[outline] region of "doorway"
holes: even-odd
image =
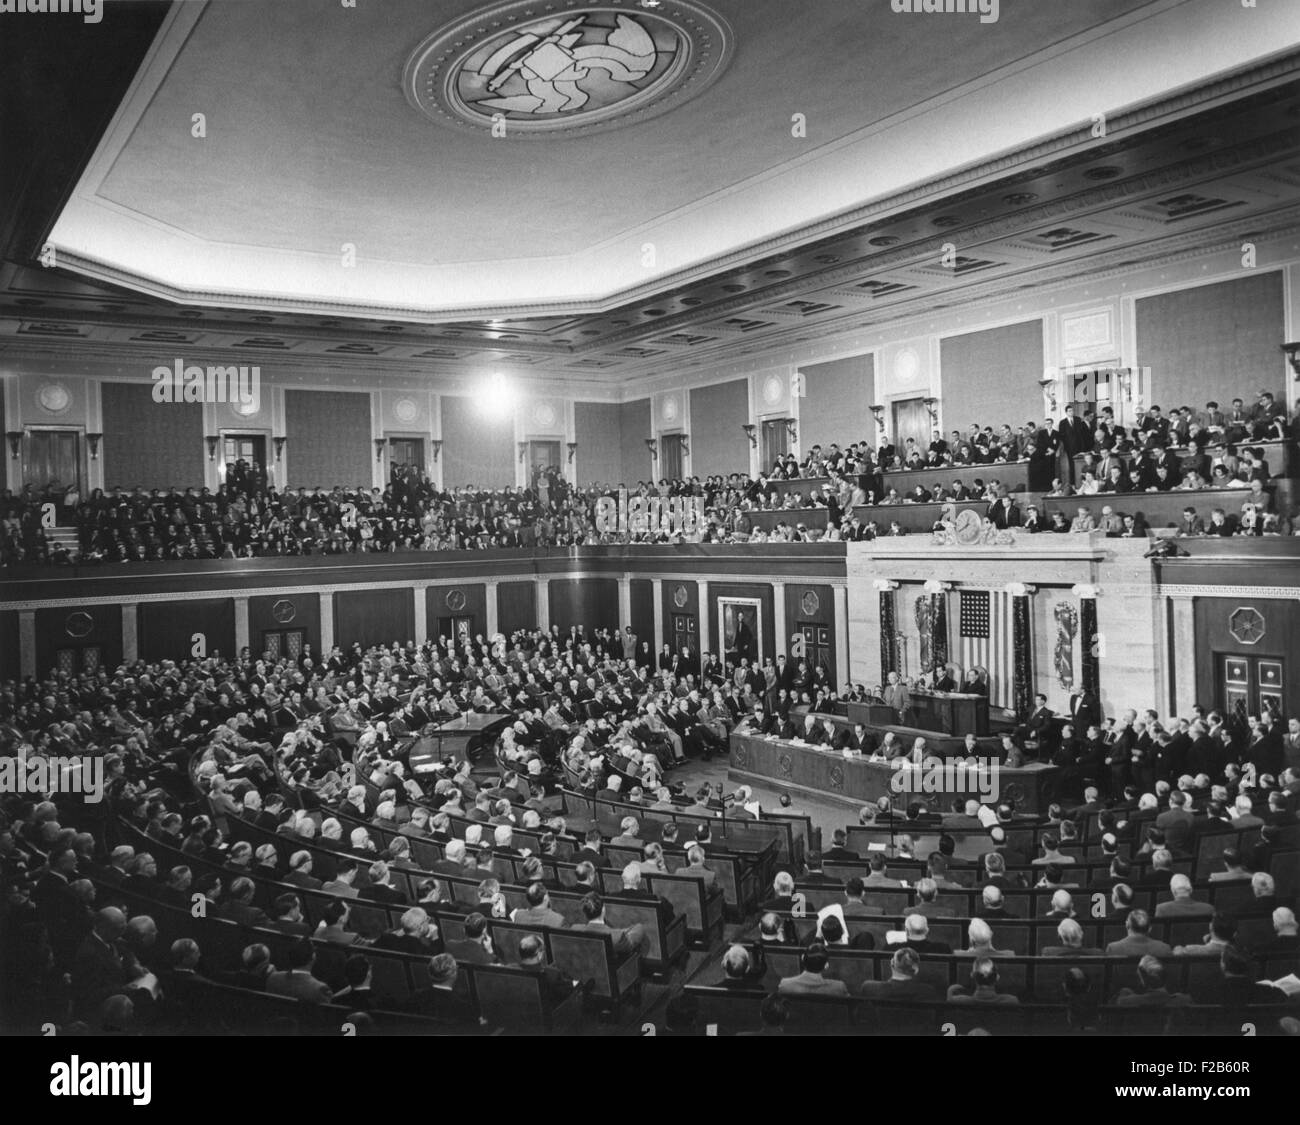
[[[673,481],[682,479],[684,474],[684,455],[685,434],[664,434],[660,440],[660,463],[659,478]]]
[[[698,657],[698,647],[696,643],[697,625],[695,615],[675,613],[671,615],[671,642],[673,654],[680,654],[683,648],[689,647],[692,653]]]
[[[830,626],[812,623],[802,623],[799,627],[803,643],[804,657],[810,670],[820,667],[824,669],[830,683],[834,684],[833,647]]]
[[[55,664],[58,672],[71,676],[77,676],[96,673],[101,668],[102,654],[100,645],[86,645],[78,647],[66,647],[57,649],[55,653]]]
[[[47,490],[60,497],[69,492],[80,493],[82,481],[81,456],[81,432],[76,430],[30,429],[24,433],[23,484],[32,486],[38,494],[44,494]]]
[[[447,637],[451,639],[454,647],[458,649],[471,640],[474,634],[474,618],[470,615],[459,615],[461,616],[439,617],[437,624],[439,637]]]
[[[296,661],[302,656],[304,644],[304,630],[270,630],[263,633],[263,652],[265,658],[274,661],[285,658]]]
[[[391,437],[389,443],[390,471],[400,467],[408,467],[422,472],[425,466],[425,443],[423,438]]]
[[[892,405],[893,432],[891,441],[900,457],[909,438],[914,439],[917,448],[923,450],[928,448],[933,430],[933,424],[928,410],[922,397],[895,400]]]
[[[779,457],[784,457],[789,448],[789,433],[785,418],[765,419],[761,424],[761,451],[762,457],[760,468],[763,473],[770,472]]]
[[[244,461],[244,475],[255,465],[262,469],[264,475],[269,475],[269,468],[266,459],[266,449],[267,439],[265,434],[254,434],[222,431],[222,481],[229,485],[235,483],[237,462]]]
[[[1243,718],[1248,715],[1258,716],[1266,705],[1280,718],[1286,715],[1284,660],[1275,657],[1217,654],[1218,676],[1217,704],[1225,715],[1236,715]]]
[[[560,468],[561,456],[560,450],[561,444],[558,440],[529,440],[528,445],[528,462],[531,474],[535,475],[545,471],[550,468]]]

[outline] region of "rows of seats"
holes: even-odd
[[[267,945],[277,964],[288,946],[300,940],[278,929],[245,925],[215,916],[195,916],[192,909],[166,904],[116,885],[100,882],[100,902],[121,905],[134,915],[145,914],[156,922],[158,949],[168,949],[177,940],[190,939],[199,944],[206,974],[236,974],[241,968],[243,951],[254,944]],[[490,1026],[519,1028],[571,1026],[580,1017],[582,995],[579,991],[557,1008],[546,1004],[537,977],[511,966],[462,963],[458,964],[463,977],[462,994]],[[431,1034],[458,1034],[474,1028],[426,1017],[424,1021],[400,1008],[418,990],[429,986],[429,958],[370,946],[344,946],[312,938],[315,953],[312,974],[338,992],[345,984],[344,970],[349,951],[362,953],[373,969],[374,991],[392,1004],[378,1013],[379,1022],[424,1025]],[[604,934],[567,934],[548,953],[558,966],[580,970],[616,959]],[[328,1022],[344,1007],[335,1006],[333,1012],[314,1012],[313,1023]],[[231,1015],[220,1030],[239,1032],[243,1029]],[[204,991],[208,981],[191,985],[186,996]],[[317,1006],[295,1001],[303,1011],[312,1011]],[[636,961],[632,960],[630,975],[635,982]],[[222,994],[214,992],[212,1003],[219,1004]]]

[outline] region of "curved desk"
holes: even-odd
[[[1019,813],[1043,812],[1055,797],[1057,768],[1033,762],[1017,770],[998,766],[995,773],[952,768],[944,771],[897,769],[886,762],[875,762],[863,757],[845,757],[841,752],[824,750],[779,739],[732,732],[728,776],[732,779],[754,782],[809,793],[859,808],[884,796],[903,806],[914,800],[922,800],[933,810],[946,812],[955,798],[976,799],[986,804],[1011,799]]]

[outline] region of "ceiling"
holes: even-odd
[[[1270,8],[1244,20],[1218,0],[1076,0],[1068,4],[1003,0],[996,24],[972,14],[906,14],[856,0],[707,0],[725,28],[729,60],[712,85],[648,120],[634,114],[615,130],[519,136],[438,123],[412,107],[404,92],[403,67],[430,32],[482,8],[482,23],[543,15],[542,3],[403,0],[345,8],[335,0],[270,4],[195,2],[174,5],[49,239],[83,273],[159,295],[200,303],[445,321],[467,314],[592,312],[805,238],[810,224],[852,221],[854,211],[926,182],[1218,73],[1239,67],[1300,41],[1300,21]],[[614,0],[633,19],[671,19],[677,0]],[[586,11],[576,0],[554,0],[557,13]],[[807,137],[793,137],[795,114],[803,115]],[[195,113],[204,114],[204,136],[194,136]]]
[[[1047,6],[1003,0],[996,25],[966,15],[894,15],[887,5],[810,0],[797,11],[762,0],[710,1],[734,34],[734,55],[710,87],[654,116],[591,132],[503,139],[421,115],[402,94],[402,66],[427,35],[471,5],[384,4],[383,15],[310,0],[291,4],[129,4],[117,52],[69,52],[62,78],[79,80],[58,109],[82,131],[42,122],[39,95],[27,106],[28,188],[2,216],[8,247],[0,272],[0,350],[149,354],[162,345],[280,357],[285,367],[461,374],[482,366],[609,389],[632,377],[702,367],[756,351],[1167,256],[1184,247],[1288,230],[1300,223],[1300,55],[1300,8],[1258,14],[1272,23],[1219,26],[1223,4],[1086,2]],[[96,90],[117,113],[91,128]],[[333,249],[355,244],[358,267],[345,271]],[[41,270],[32,259],[49,242],[60,267]],[[207,138],[191,137],[191,111],[206,113]],[[1177,17],[1182,40],[1148,41]],[[808,139],[789,135],[793,113],[806,115]],[[1106,112],[1105,136],[1094,136],[1093,112]],[[945,243],[955,247],[954,269],[940,260]]]

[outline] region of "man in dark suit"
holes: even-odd
[[[987,515],[995,527],[1002,529],[1020,527],[1022,523],[1022,516],[1019,508],[1010,496],[1003,496],[988,506]]]
[[[363,955],[353,955],[348,958],[344,965],[343,972],[345,987],[334,995],[332,1002],[350,1012],[355,1011],[367,1012],[378,1010],[392,1010],[396,1003],[392,998],[375,991],[372,985],[373,967]]]
[[[290,870],[285,876],[283,881],[302,888],[314,890],[319,889],[322,885],[321,880],[312,875],[313,861],[311,853],[306,850],[300,850],[292,855],[290,859]]]
[[[132,982],[144,974],[144,970],[129,953],[124,952],[119,943],[126,929],[126,917],[122,911],[112,906],[97,912],[91,933],[84,939],[73,960],[70,975],[74,1010],[88,1015],[93,1014],[108,997],[127,990]]]
[[[615,954],[622,956],[638,951],[643,953],[648,949],[649,938],[642,923],[637,923],[622,929],[611,927],[605,920],[605,908],[603,896],[596,891],[583,896],[581,906],[586,922],[572,926],[573,931],[604,933],[609,935]]]
[[[399,926],[396,930],[383,932],[375,942],[375,948],[417,955],[430,956],[444,951],[443,942],[425,909],[417,906],[408,909],[402,914]]]
[[[406,1006],[408,1011],[437,1018],[451,1023],[466,1025],[482,1022],[470,1001],[457,990],[458,970],[456,959],[449,953],[443,952],[431,958],[429,964],[429,986],[416,990],[411,996]]]
[[[83,914],[83,908],[71,889],[71,883],[77,874],[77,855],[70,847],[51,854],[46,870],[37,883],[33,895],[37,908],[38,917],[53,938],[75,926]]]
[[[265,912],[254,905],[256,887],[252,879],[240,876],[233,880],[227,900],[219,907],[218,915],[243,925],[268,927],[271,923]]]
[[[1165,985],[1164,967],[1159,954],[1144,953],[1137,966],[1138,990],[1123,988],[1116,994],[1113,1002],[1116,1006],[1133,1007],[1174,1007],[1185,1006],[1193,1001],[1188,994],[1169,992]],[[1111,943],[1108,953],[1117,945],[1122,943]]]
[[[846,862],[854,862],[860,859],[859,854],[847,847],[847,833],[843,828],[838,828],[833,831],[832,838],[832,847],[824,852],[822,857],[823,861]]]
[[[487,931],[487,919],[482,913],[474,912],[465,919],[464,926],[465,938],[446,941],[446,950],[454,956],[458,964],[501,964],[501,959],[494,949],[491,938]]]
[[[1039,692],[1035,697],[1034,708],[1018,732],[1026,743],[1032,742],[1037,744],[1036,756],[1044,757],[1049,748],[1054,727],[1053,722],[1055,714],[1047,705],[1047,696]]]
[[[1093,444],[1093,434],[1086,422],[1076,416],[1074,404],[1068,402],[1064,409],[1064,415],[1058,424],[1056,432],[1059,444],[1060,456],[1064,463],[1060,472],[1061,478],[1073,484],[1075,478],[1074,459],[1077,455],[1090,450]]]
[[[554,1009],[578,987],[580,982],[567,976],[554,966],[546,963],[544,943],[539,935],[527,934],[521,938],[518,947],[520,962],[518,967],[522,971],[539,978],[543,1005],[549,1010]]]
[[[394,905],[405,905],[407,901],[406,894],[392,884],[392,871],[385,861],[375,861],[368,870],[369,882],[358,894],[359,899]]]
[[[957,912],[955,907],[943,904],[938,899],[938,884],[934,879],[926,877],[919,880],[916,885],[917,900],[909,907],[909,912],[922,915],[927,918],[946,917],[955,917]]]
[[[1172,953],[1171,947],[1162,941],[1154,939],[1149,936],[1151,921],[1149,914],[1145,910],[1133,909],[1125,920],[1126,932],[1125,938],[1110,942],[1106,947],[1106,955],[1113,957],[1140,957],[1148,955],[1155,957],[1169,957]]]
[[[1073,724],[1076,731],[1085,731],[1091,726],[1100,727],[1101,723],[1100,707],[1096,697],[1091,690],[1082,687],[1078,692],[1072,693],[1069,698],[1068,710]]]
[[[613,866],[608,858],[600,853],[603,842],[603,837],[599,829],[592,828],[586,834],[584,847],[573,854],[572,859],[574,863],[588,862],[598,868],[608,868]]]
[[[871,1000],[931,1001],[937,999],[937,994],[931,985],[916,980],[920,967],[921,958],[910,944],[895,950],[890,963],[890,977],[883,981],[869,981],[863,984],[861,992],[864,997]]]
[[[728,947],[722,957],[723,978],[719,985],[730,992],[741,992],[762,995],[765,991],[764,980],[767,970],[766,958],[761,943],[755,943],[752,949],[740,944],[734,944]]]
[[[980,894],[980,901],[979,908],[975,910],[975,917],[991,921],[1001,918],[1014,918],[1015,914],[1006,909],[1006,901],[1002,895],[1002,888],[989,883]]]
[[[654,903],[658,914],[665,926],[671,924],[675,913],[673,906],[669,901],[657,895],[643,886],[643,877],[640,864],[635,861],[626,865],[622,872],[622,885],[618,898],[631,899]]]
[[[906,935],[906,947],[921,955],[926,954],[934,954],[947,955],[952,953],[952,947],[946,943],[929,939],[929,924],[925,916],[918,913],[909,913],[905,919],[904,928]]]
[[[525,894],[526,906],[517,908],[512,913],[511,920],[522,924],[562,927],[566,924],[564,917],[552,908],[546,886],[540,882],[534,882],[527,887]]]
[[[1165,834],[1165,845],[1168,850],[1178,856],[1187,856],[1191,854],[1194,830],[1196,822],[1188,807],[1187,795],[1178,789],[1169,794],[1169,807],[1157,816],[1154,823]]]

